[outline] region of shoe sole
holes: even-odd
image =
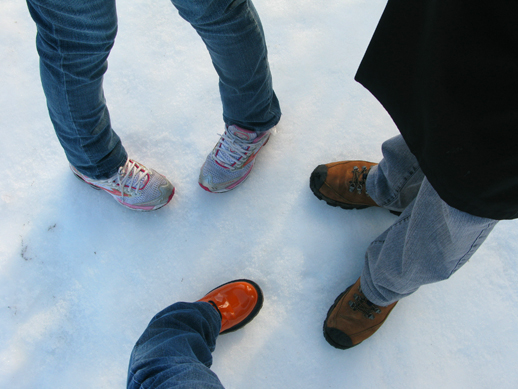
[[[322,194],[319,190],[325,182],[327,175],[327,165],[318,165],[311,174],[310,179],[310,188],[314,195],[320,200],[325,201],[329,205],[334,207],[338,207],[349,210],[354,209],[361,209],[372,208],[372,206],[366,205],[352,205],[340,202],[329,198]],[[393,215],[399,216],[401,212],[389,210]]]
[[[257,292],[258,296],[257,302],[254,308],[248,316],[242,321],[234,326],[227,329],[219,334],[220,335],[236,331],[236,330],[240,329],[253,320],[257,315],[261,309],[263,305],[264,299],[263,293],[261,289],[258,284],[253,281],[246,279],[239,279],[237,280],[233,280],[218,286],[205,294],[208,294],[217,289],[221,287],[232,283],[239,282],[245,282],[251,284]]]
[[[173,187],[173,188],[172,192],[167,201],[163,204],[158,206],[151,209],[148,209],[134,208],[130,206],[124,204],[119,201],[117,197],[112,195],[101,188],[84,180],[83,178],[78,175],[72,170],[72,172],[76,178],[80,180],[82,182],[88,185],[92,188],[96,190],[101,191],[101,190],[107,193],[114,198],[117,202],[119,204],[124,207],[133,211],[142,212],[148,212],[157,210],[163,207],[169,203],[172,199],[175,193],[176,188]]]

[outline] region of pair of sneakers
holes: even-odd
[[[208,156],[200,171],[199,180],[200,186],[208,192],[221,193],[234,189],[246,179],[254,166],[256,155],[267,142],[270,136],[270,130],[263,132],[257,132],[244,129],[234,125],[227,127],[217,144]],[[147,168],[142,164],[129,158],[123,167],[122,165],[115,175],[107,179],[92,179],[79,172],[75,167],[71,166],[72,171],[76,176],[96,189],[103,190],[112,196],[120,204],[130,209],[138,211],[150,211],[158,209],[166,205],[173,197],[175,189],[168,179],[154,170]]]

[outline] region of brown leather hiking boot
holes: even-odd
[[[348,288],[341,294],[337,298],[329,310],[323,328],[324,336],[327,341],[333,346],[340,349],[347,349],[357,345],[375,333],[383,323],[397,302],[393,303],[386,307],[376,306],[367,299],[361,290],[360,283],[360,278],[356,283]]]
[[[338,206],[345,209],[360,209],[378,205],[370,198],[366,190],[366,182],[367,176],[371,168],[378,164],[365,161],[341,161],[318,166],[312,173],[310,179],[310,187],[316,197],[332,206]]]

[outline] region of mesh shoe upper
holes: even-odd
[[[129,158],[125,165],[119,168],[118,173],[108,179],[102,180],[92,179],[83,175],[72,166],[71,168],[75,175],[95,188],[104,190],[111,195],[122,205],[128,208],[141,211],[148,211],[157,209],[165,205],[170,201],[174,194],[174,187],[166,178],[152,169],[148,169],[143,165]]]
[[[270,130],[260,133],[243,129],[234,125],[230,125],[226,130],[212,151],[207,157],[205,162],[201,169],[199,179],[200,186],[204,189],[210,192],[225,192],[233,189],[245,180],[253,167],[255,161],[255,157],[264,144],[268,141],[270,134]]]

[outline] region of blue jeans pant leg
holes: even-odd
[[[194,303],[176,303],[163,310],[154,317],[136,344],[131,355],[128,374],[127,389],[134,389],[144,387],[148,389],[157,388],[215,388],[219,389],[223,387],[217,376],[210,369],[212,362],[212,355],[221,326],[221,318],[212,305],[204,302]]]
[[[102,87],[103,76],[107,68],[107,58],[113,45],[117,29],[115,0],[66,1],[62,0],[27,0],[29,11],[37,26],[37,48],[40,58],[40,70],[42,85],[46,96],[49,113],[57,135],[70,163],[82,173],[92,178],[108,178],[117,172],[118,168],[126,163],[127,155],[119,138],[112,129]]]
[[[194,27],[205,43],[210,54],[214,66],[219,76],[219,84],[221,97],[223,105],[223,119],[227,125],[236,124],[244,128],[257,131],[266,131],[278,123],[281,113],[278,100],[273,90],[272,79],[267,56],[267,49],[263,30],[259,16],[250,0],[171,0],[178,10],[180,15]]]
[[[380,205],[403,212],[397,221],[375,240],[371,244],[367,250],[364,268],[361,277],[362,289],[368,299],[377,305],[386,306],[416,291],[420,286],[447,279],[471,257],[485,240],[496,224],[496,220],[477,217],[448,206],[439,196],[422,173],[415,158],[409,151],[402,137],[398,136],[384,143],[383,152],[384,158],[376,169],[370,171],[367,181],[367,190],[374,200]]]

